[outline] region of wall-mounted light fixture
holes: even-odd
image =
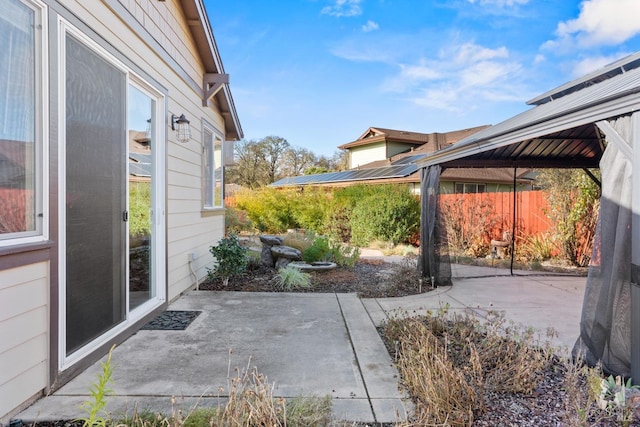
[[[177,131],[177,138],[179,142],[183,143],[187,143],[190,138],[190,133],[189,120],[187,120],[184,114],[180,115],[179,117],[173,114],[172,113],[171,120],[171,126],[172,130]]]

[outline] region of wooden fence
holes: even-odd
[[[24,231],[33,229],[33,218],[29,214],[33,208],[33,192],[28,190],[21,189],[5,188],[0,187],[0,233],[7,233]]]
[[[480,239],[487,243],[492,239],[501,240],[503,232],[511,232],[513,222],[513,192],[495,192],[491,193],[445,194],[440,195],[440,199],[442,210],[449,234],[449,239],[459,240],[467,242],[471,239]],[[545,193],[541,191],[524,191],[516,193],[516,236],[521,237],[541,234],[552,230],[551,224],[545,213],[547,206]]]

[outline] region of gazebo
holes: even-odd
[[[632,174],[632,169],[640,170],[640,60],[638,52],[576,80],[566,83],[527,102],[532,108],[498,124],[480,131],[445,149],[432,153],[417,164],[421,168],[422,214],[421,218],[422,248],[419,265],[423,276],[429,278],[435,286],[451,284],[451,269],[443,248],[444,243],[438,220],[438,190],[440,173],[447,168],[497,167],[520,168],[600,168],[602,176],[602,195],[592,260],[589,270],[580,328],[582,332],[573,352],[583,352],[588,363],[602,362],[605,371],[640,381],[640,174]]]

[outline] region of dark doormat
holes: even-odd
[[[191,323],[202,311],[166,311],[159,315],[140,329],[147,330],[185,330]]]

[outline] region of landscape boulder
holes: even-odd
[[[270,267],[274,267],[275,263],[275,260],[272,254],[271,249],[272,247],[282,245],[283,239],[279,237],[270,235],[261,235],[260,240],[262,243],[261,260],[261,264]]]
[[[271,246],[271,252],[272,256],[275,260],[275,267],[279,269],[287,266],[290,262],[294,261],[298,261],[302,260],[302,254],[300,250],[287,246],[281,245],[276,246]]]

